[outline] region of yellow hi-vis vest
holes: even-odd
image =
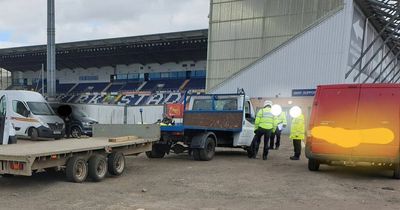
[[[298,117],[293,119],[292,121],[290,133],[290,139],[303,140],[305,137],[305,124],[304,115],[302,114]]]
[[[283,125],[287,125],[286,113],[284,112],[283,112],[277,117],[275,117],[275,127],[276,125],[275,129],[277,129],[278,125],[282,124]]]
[[[257,128],[269,129],[273,129],[275,126],[275,117],[271,112],[271,108],[266,107],[258,111],[255,122],[255,130],[259,129]]]

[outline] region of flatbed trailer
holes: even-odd
[[[43,141],[39,142],[25,141],[20,141],[16,144],[0,146],[0,174],[4,176],[15,175],[30,176],[37,172],[58,169],[65,169],[67,180],[73,182],[84,182],[88,176],[94,181],[100,181],[106,176],[107,172],[113,175],[117,176],[122,174],[125,168],[125,156],[136,155],[147,151],[151,151],[153,143],[159,140],[159,134],[155,134],[155,137],[147,138],[141,138],[120,142],[109,142],[109,138],[105,137],[98,137],[82,139],[69,139],[54,141]]]

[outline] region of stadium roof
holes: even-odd
[[[84,68],[110,66],[114,66],[120,64],[129,64],[138,63],[144,65],[151,63],[159,63],[161,64],[171,62],[207,60],[207,51],[208,29],[203,30],[198,30],[160,34],[117,38],[56,44],[57,54],[56,60],[57,69],[62,69],[66,68],[70,69],[79,67]],[[41,69],[42,64],[46,65],[46,45],[33,46],[0,49],[0,67],[10,71],[36,71]]]

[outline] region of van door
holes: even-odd
[[[4,128],[6,128],[6,113],[7,115],[6,97],[4,94],[0,99],[0,145],[7,144],[8,142],[8,131]]]
[[[363,87],[361,89],[359,106],[358,111],[357,128],[363,131],[362,136],[363,142],[358,146],[353,148],[352,156],[356,157],[370,157],[368,158],[381,157],[396,158],[399,153],[399,107],[400,109],[399,103],[400,91],[398,88],[390,87]],[[388,135],[391,132],[393,136]]]
[[[358,85],[350,85],[349,86],[329,87],[321,87],[318,92],[313,107],[314,111],[312,121],[311,119],[312,132],[318,128],[328,129],[330,131],[337,129],[344,129],[349,130],[354,129],[356,122],[357,110],[359,94],[360,90]],[[332,155],[336,157],[339,156],[346,159],[350,157],[352,150],[353,149],[345,147],[337,142],[336,136],[332,136],[333,132],[323,133],[315,137],[314,132],[311,143],[311,151],[316,154]],[[340,140],[342,142],[350,141],[349,137],[342,132]]]
[[[241,146],[250,146],[252,142],[254,135],[254,115],[252,112],[252,107],[250,101],[246,101],[244,104],[244,113],[243,119],[242,130],[241,132],[234,135],[234,140],[233,145],[234,147]]]

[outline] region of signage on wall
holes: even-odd
[[[292,97],[301,96],[315,96],[316,89],[293,89],[292,92]]]

